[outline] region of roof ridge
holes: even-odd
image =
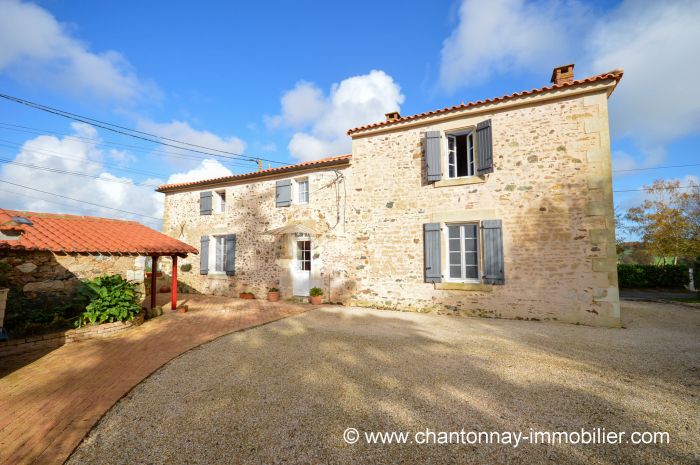
[[[27,216],[42,217],[58,219],[78,220],[115,221],[113,222],[127,223],[142,224],[137,221],[103,217],[62,213],[36,212],[21,210],[15,210],[0,208],[0,211],[4,212],[12,216]]]
[[[400,123],[424,118],[453,111],[489,104],[496,103],[511,99],[550,91],[612,78],[619,82],[624,73],[623,69],[619,68],[614,70],[560,84],[553,84],[539,88],[511,93],[492,98],[488,98],[466,103],[463,102],[457,105],[440,109],[400,117],[391,121],[382,121],[359,126],[348,130],[346,134],[351,135],[366,130],[393,125]]]
[[[263,175],[279,173],[309,166],[313,167],[321,164],[350,159],[353,154],[340,155],[313,160],[305,161],[297,163],[273,168],[269,168],[265,170],[238,174],[196,181],[184,182],[180,183],[164,184],[159,186],[156,191],[161,192],[164,190],[187,187],[191,187],[205,184],[221,182],[232,180],[251,178]]]

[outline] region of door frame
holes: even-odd
[[[311,250],[312,250],[312,240],[309,235],[301,234],[295,234],[292,236],[293,246],[292,275],[292,287],[293,295],[305,297],[308,296],[311,286],[311,281],[313,262]],[[308,260],[302,258],[302,261],[308,261],[308,270],[300,270],[299,247],[299,242],[308,242]],[[306,273],[306,289],[302,292],[297,292],[299,286],[304,284],[298,281],[302,280],[302,273]]]

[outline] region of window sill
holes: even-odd
[[[433,183],[434,187],[444,187],[464,185],[478,184],[486,182],[486,178],[482,176],[471,176],[467,177],[450,179],[444,179]]]
[[[228,278],[228,275],[224,272],[214,272],[210,271],[207,276],[211,279],[224,279]]]
[[[435,284],[435,289],[440,290],[472,291],[492,292],[493,286],[491,285],[480,283],[447,282],[444,282]]]

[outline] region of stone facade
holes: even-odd
[[[305,219],[318,223],[322,233],[313,239],[312,279],[332,302],[394,309],[615,326],[619,325],[619,304],[617,284],[607,99],[616,82],[610,79],[464,109],[352,133],[352,166],[341,169],[342,179],[332,169],[232,181],[208,189],[226,189],[226,212],[203,217],[199,211],[199,188],[166,190],[164,232],[198,247],[201,235],[237,233],[236,277],[199,275],[198,256],[187,259],[193,264],[191,273],[181,273],[178,277],[199,292],[232,295],[246,288],[260,295],[267,286],[280,287],[284,298],[292,294],[290,271],[294,263],[289,237],[265,235],[267,230]],[[423,228],[424,223],[478,222],[499,218],[502,222],[505,284],[424,283]],[[483,176],[433,182],[426,181],[423,143],[425,131],[453,131],[472,127],[489,118],[492,122],[494,172]],[[275,180],[309,175],[312,193],[309,205],[275,206]]]
[[[61,254],[44,251],[30,251],[5,249],[0,254],[0,259],[10,265],[7,275],[9,285],[13,287],[19,287],[27,297],[31,299],[48,295],[55,297],[69,296],[75,289],[81,279],[89,279],[109,274],[119,274],[129,280],[143,283],[144,277],[145,256],[83,254]]]
[[[279,288],[283,296],[292,296],[293,243],[291,235],[274,236],[265,232],[295,222],[310,222],[315,224],[321,234],[312,238],[312,258],[311,285],[324,288],[328,301],[339,302],[347,300],[353,291],[346,257],[352,244],[346,230],[351,207],[348,201],[350,192],[353,188],[351,168],[345,164],[316,171],[301,171],[215,187],[226,191],[226,212],[201,216],[199,203],[200,189],[192,189],[166,195],[164,210],[164,232],[182,241],[199,247],[201,236],[236,234],[235,277],[213,272],[204,275],[200,274],[200,255],[192,255],[180,261],[179,265],[192,264],[191,271],[178,270],[178,280],[188,292],[234,296],[243,291],[249,291],[260,297],[264,295],[269,287]],[[309,182],[309,203],[280,207],[275,207],[275,186],[277,180],[306,178]],[[163,273],[170,273],[170,262],[166,259],[162,265]]]

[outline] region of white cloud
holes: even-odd
[[[108,172],[102,162],[106,154],[100,149],[97,131],[91,126],[80,123],[72,123],[74,135],[85,139],[41,135],[24,143],[14,160],[16,162],[83,174],[90,177],[43,171],[24,166],[5,164],[0,167],[0,180],[102,205],[158,218],[162,216],[162,195],[153,191],[153,185],[163,181],[158,179],[150,179],[140,182]],[[60,212],[133,219],[159,229],[163,223],[159,220],[119,212],[109,209],[84,204],[0,182],[0,203],[3,207],[37,211]],[[100,181],[100,179],[117,180],[121,183]]]
[[[585,42],[589,44],[590,68],[599,72],[624,66],[625,72],[623,80],[616,91],[610,108],[613,132],[618,135],[631,136],[645,147],[645,152],[658,152],[658,145],[698,131],[700,127],[700,100],[697,96],[696,83],[700,70],[697,48],[700,41],[700,1],[637,2],[628,1],[612,14],[600,21],[592,34]]]
[[[444,41],[441,53],[440,82],[444,89],[452,91],[464,86],[480,84],[494,75],[536,70],[544,73],[555,66],[568,63],[571,57],[570,53],[580,39],[579,34],[590,14],[579,2],[558,0],[527,2],[523,0],[492,0],[486,4],[478,0],[464,0],[459,10],[459,23],[450,36]]]
[[[89,51],[87,46],[71,36],[64,25],[60,24],[49,12],[33,3],[25,3],[15,0],[0,0],[0,72],[5,72],[24,82],[30,82],[35,85],[50,86],[75,94],[121,101],[129,101],[148,93],[151,97],[160,95],[153,83],[144,82],[138,78],[127,61],[118,53],[113,50],[98,54]]]
[[[268,127],[274,128],[283,125],[293,127],[301,127],[313,122],[321,116],[328,106],[322,91],[312,83],[305,81],[299,81],[293,89],[285,93],[281,99],[281,114],[273,117],[264,118]]]
[[[300,130],[293,135],[288,147],[292,155],[301,160],[310,160],[349,152],[351,143],[346,133],[349,128],[383,119],[386,112],[399,110],[404,98],[399,86],[392,77],[380,70],[373,70],[368,74],[351,77],[333,85],[327,95],[311,83],[301,82],[282,97],[282,114],[277,117],[279,122],[293,126],[305,126],[304,130]]]
[[[214,159],[205,159],[196,167],[186,172],[171,174],[167,181],[168,184],[173,183],[179,183],[196,181],[221,177],[229,176],[233,174],[232,171],[224,166],[218,161]]]

